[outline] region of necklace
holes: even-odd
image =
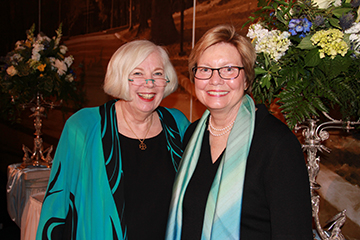
[[[143,139],[140,139],[135,133],[130,126],[125,117],[124,113],[123,108],[121,108],[122,110],[123,116],[126,123],[129,128],[135,136],[140,142],[139,147],[142,150],[146,150],[147,146],[144,142],[149,131],[152,124],[153,116],[153,114],[151,117],[150,124],[146,133]]]
[[[209,125],[208,129],[211,135],[216,136],[214,137],[222,136],[226,134],[230,131],[231,131],[233,125],[235,121],[234,119],[228,126],[227,126],[221,129],[218,129],[214,127],[213,126],[211,122],[211,114],[209,120]],[[215,134],[212,130],[214,130],[221,133],[218,134]]]

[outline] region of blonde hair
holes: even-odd
[[[227,25],[219,25],[208,30],[200,39],[193,49],[189,57],[189,63],[188,68],[191,82],[194,82],[194,77],[193,68],[197,66],[198,60],[205,50],[214,45],[218,43],[228,43],[234,46],[238,51],[241,57],[245,73],[245,79],[247,87],[245,91],[247,93],[251,93],[252,86],[255,76],[254,66],[256,59],[256,54],[255,50],[250,41],[246,38],[238,34],[234,26],[225,24]]]
[[[116,98],[119,98],[127,101],[131,100],[129,92],[129,85],[128,78],[131,72],[138,66],[152,53],[156,51],[160,54],[164,68],[165,76],[170,82],[166,85],[163,98],[169,95],[177,89],[178,81],[176,72],[173,66],[165,49],[147,40],[136,40],[122,45],[113,55],[108,64],[103,88],[106,93]]]

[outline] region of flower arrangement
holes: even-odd
[[[252,41],[258,55],[255,70],[256,75],[253,87],[253,95],[256,102],[264,103],[268,106],[272,103],[278,104],[290,128],[294,127],[297,123],[302,122],[309,118],[319,117],[319,112],[328,112],[334,108],[338,109],[344,119],[348,120],[360,118],[360,9],[360,0],[338,0],[334,1],[324,0],[306,0],[290,1],[272,0],[268,1],[258,0],[259,9],[244,26],[250,23],[247,35]]]
[[[42,98],[51,102],[63,102],[74,105],[72,106],[79,109],[84,102],[84,95],[81,89],[81,81],[77,81],[75,73],[72,67],[74,59],[72,55],[66,56],[68,50],[66,46],[60,44],[62,33],[61,25],[56,31],[56,35],[51,39],[40,32],[36,37],[34,36],[35,24],[27,32],[27,40],[16,42],[15,49],[0,59],[1,64],[0,69],[1,113],[3,119],[14,121],[18,117],[25,105],[32,101],[38,93],[41,94]]]

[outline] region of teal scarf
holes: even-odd
[[[206,206],[201,240],[240,239],[240,229],[241,209],[246,163],[251,143],[254,130],[255,118],[255,106],[253,101],[250,96],[244,95],[243,99],[234,124],[228,139],[227,146],[210,190]],[[207,127],[206,122],[210,113],[207,109],[199,122],[193,134],[183,155],[182,161],[174,185],[172,201],[170,207],[168,226],[166,236],[166,240],[181,240],[183,200],[187,186],[196,167],[198,159],[200,154],[203,136]]]

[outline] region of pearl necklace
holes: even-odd
[[[210,114],[209,121],[209,125],[208,129],[211,135],[216,136],[214,137],[222,136],[226,134],[231,131],[233,125],[235,121],[234,119],[228,126],[227,126],[221,129],[218,129],[214,127],[213,126],[211,122],[211,116]],[[220,132],[222,133],[216,134],[211,130],[214,130],[218,132]]]
[[[135,136],[140,142],[139,147],[142,150],[146,150],[147,146],[144,142],[149,131],[152,124],[153,116],[152,114],[151,118],[150,123],[144,138],[142,139],[139,138],[132,129],[126,119],[124,113],[123,108],[121,107],[124,119],[127,125],[132,132]]]

